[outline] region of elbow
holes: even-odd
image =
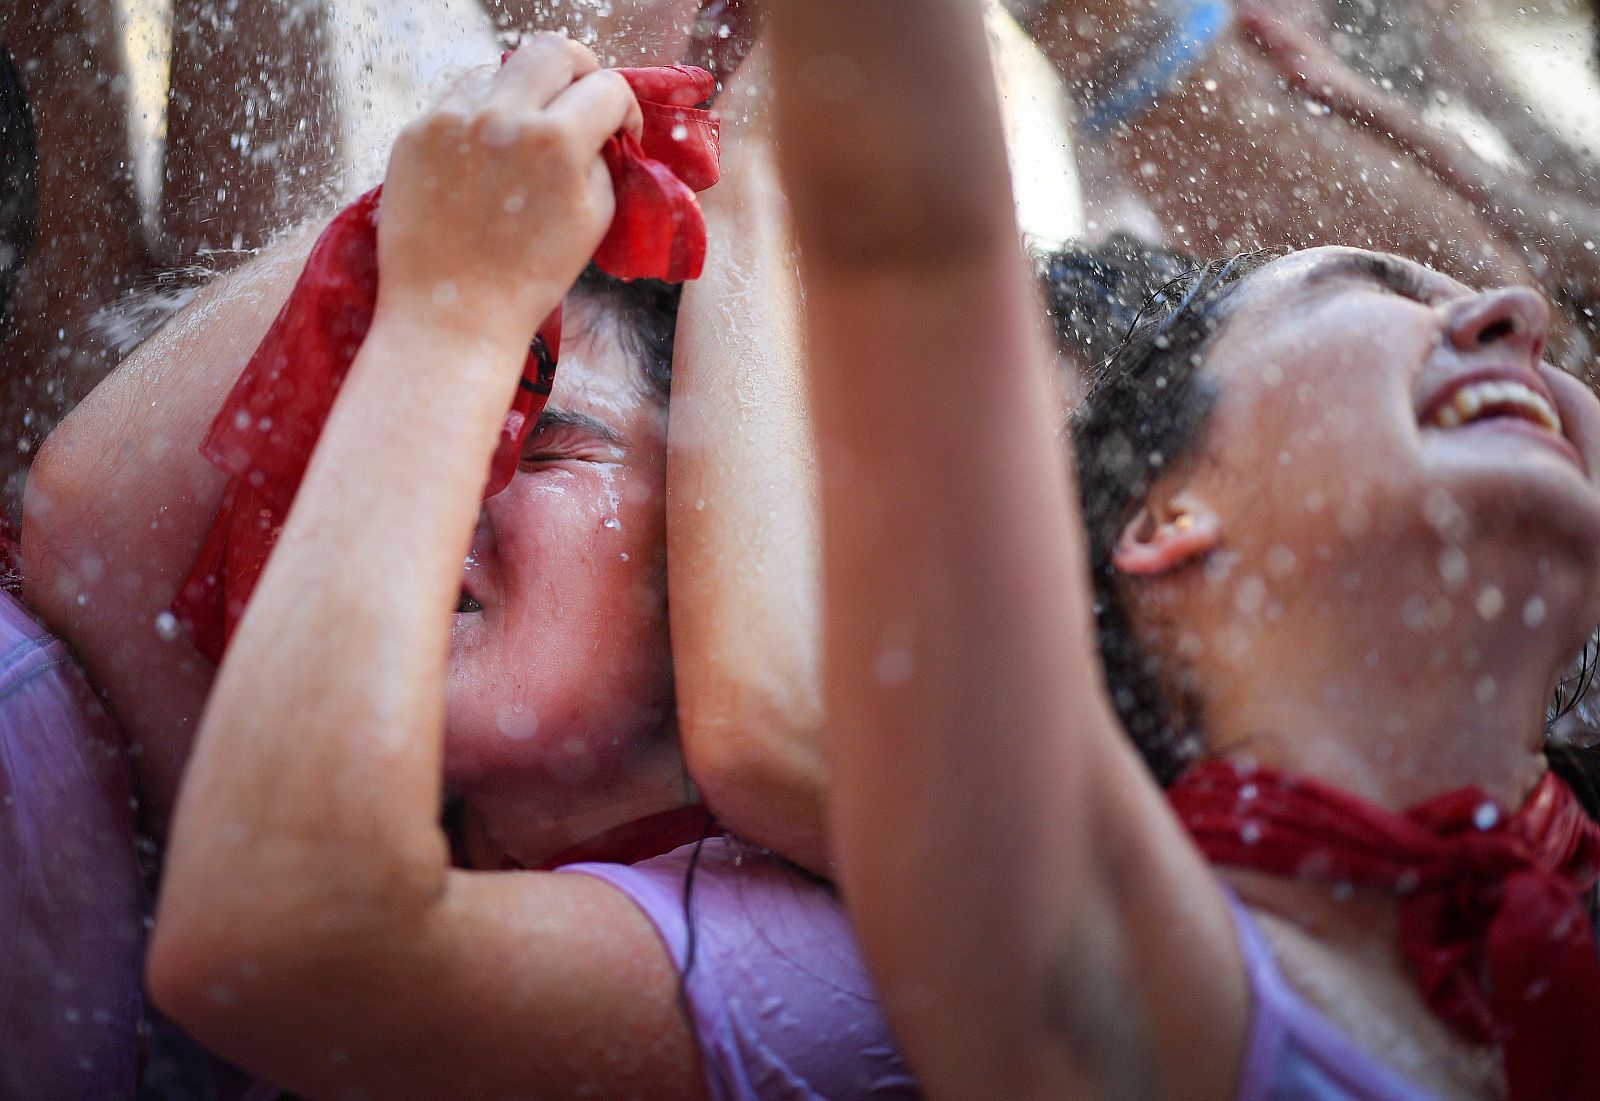
[[[146,993],[162,1012],[219,1055],[238,1061],[254,1058],[269,1047],[285,1051],[304,1041],[308,1005],[330,1005],[370,989],[424,939],[446,899],[444,835],[423,832],[403,863],[363,860],[359,853],[255,840],[240,855],[187,844],[179,817],[145,964]],[[278,858],[264,863],[250,857],[275,852]]]
[[[146,994],[161,1012],[210,1049],[234,1061],[248,1054],[254,1032],[274,1028],[285,977],[299,969],[296,962],[286,958],[285,945],[278,942],[261,943],[237,934],[226,914],[216,914],[213,921],[201,925],[193,918],[174,920],[165,915],[158,918],[145,963]]]
[[[828,874],[829,862],[826,825],[827,768],[820,706],[799,701],[783,706],[767,698],[757,702],[746,699],[742,705],[723,708],[714,716],[701,715],[684,723],[684,749],[691,775],[707,805],[727,828],[743,839],[766,847],[817,874]]]
[[[71,638],[70,628],[77,615],[78,571],[68,564],[81,559],[89,541],[84,537],[92,525],[88,515],[93,503],[87,489],[95,480],[73,443],[70,421],[46,439],[32,462],[26,484],[20,534],[24,597],[58,634]]]
[[[783,690],[767,689],[755,684],[723,684],[680,687],[679,713],[684,749],[694,780],[706,794],[818,789],[825,784],[824,731],[821,702],[816,692],[789,685]]]
[[[205,1035],[208,1016],[228,1000],[225,984],[219,985],[216,977],[227,969],[219,966],[217,946],[172,930],[165,922],[158,922],[145,960],[145,979],[147,994],[156,1007],[171,1020],[198,1036]]]
[[[350,940],[333,934],[335,923],[245,913],[226,904],[175,907],[162,901],[145,962],[146,995],[161,1012],[215,1054],[247,1067],[267,1050],[296,1045],[302,1039],[307,1006],[324,1002],[337,991],[360,988],[361,977],[351,974],[352,960],[360,957]]]

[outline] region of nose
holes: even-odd
[[[1485,291],[1452,303],[1447,326],[1448,338],[1453,348],[1462,353],[1489,351],[1514,354],[1536,362],[1542,359],[1551,323],[1550,309],[1543,295],[1529,287],[1509,287]]]

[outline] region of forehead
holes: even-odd
[[[616,307],[603,296],[571,295],[566,301],[559,363],[550,402],[597,416],[629,417],[639,413],[665,413],[666,397],[647,377],[643,364],[626,337],[629,319],[619,316]]]
[[[1307,323],[1316,307],[1359,289],[1386,288],[1408,299],[1418,294],[1423,301],[1438,302],[1473,294],[1472,289],[1449,276],[1398,255],[1347,247],[1331,246],[1304,250],[1281,257],[1248,276],[1238,286],[1207,357],[1208,365],[1255,354],[1262,345],[1284,340],[1301,353],[1317,351],[1317,340],[1333,340],[1334,334]],[[1343,332],[1356,344],[1359,333],[1350,330],[1347,318]]]
[[[1337,285],[1345,279],[1381,284],[1403,278],[1413,280],[1431,296],[1452,297],[1472,293],[1472,288],[1442,273],[1400,255],[1342,246],[1325,246],[1294,252],[1271,262],[1247,278],[1240,290],[1240,306],[1258,306],[1288,299],[1298,299],[1311,292]]]

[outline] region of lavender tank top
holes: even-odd
[[[39,625],[9,593],[0,592],[0,1097],[46,1101],[91,1098],[114,1101],[135,1096],[142,1039],[140,977],[145,907],[127,765],[116,728],[64,644]]]
[[[899,1054],[868,978],[841,903],[831,890],[768,853],[728,837],[703,841],[685,908],[686,890],[695,844],[635,865],[575,864],[560,870],[600,878],[630,898],[656,927],[684,981],[688,1008],[701,1050],[712,1101],[916,1101],[922,1096]]]
[[[1247,970],[1252,997],[1251,1025],[1238,1101],[1441,1101],[1436,1095],[1411,1084],[1363,1050],[1293,990],[1282,973],[1255,920],[1246,907],[1229,890],[1228,897]]]

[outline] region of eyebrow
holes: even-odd
[[[1319,264],[1306,277],[1307,284],[1315,285],[1341,278],[1354,277],[1369,280],[1388,290],[1404,295],[1414,292],[1422,280],[1422,274],[1397,257],[1379,253],[1356,252],[1338,254]]]
[[[572,429],[586,433],[605,443],[620,447],[626,447],[625,437],[615,429],[590,415],[556,407],[547,406],[538,417],[530,437],[565,428]]]

